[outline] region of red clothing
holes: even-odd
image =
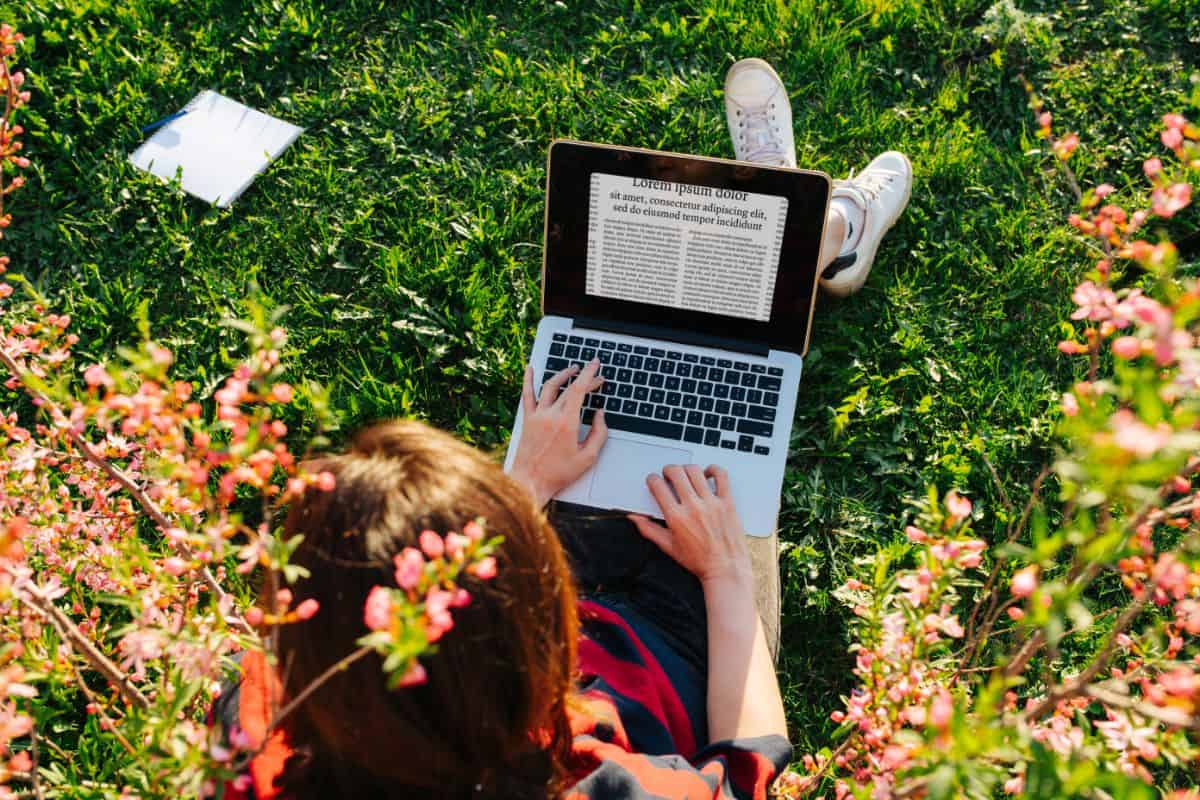
[[[635,629],[617,612],[601,604],[583,600],[580,605],[584,634],[579,647],[581,705],[571,716],[576,781],[565,794],[566,800],[766,800],[771,781],[791,759],[791,746],[784,737],[772,736],[717,742],[701,747],[695,732],[704,728],[693,718],[705,709],[686,709],[665,666],[643,642]],[[260,653],[248,653],[243,661],[243,682],[215,710],[226,726],[238,725],[255,743],[261,742],[270,715],[269,691],[278,691],[277,684]],[[282,800],[273,783],[290,754],[285,735],[276,730],[249,767],[249,785],[242,792],[229,785],[225,797],[235,800]]]

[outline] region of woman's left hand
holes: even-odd
[[[588,436],[580,443],[579,436],[581,410],[586,394],[599,389],[604,380],[598,376],[600,365],[596,359],[582,369],[578,378],[559,395],[559,390],[579,369],[570,367],[558,373],[543,385],[540,400],[535,396],[533,368],[526,367],[523,394],[523,426],[517,452],[509,474],[529,489],[540,506],[544,506],[549,500],[576,480],[594,464],[607,437],[607,429],[602,408],[596,411]]]

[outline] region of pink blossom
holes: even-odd
[[[1160,138],[1164,146],[1170,149],[1175,150],[1181,146],[1183,141],[1183,134],[1179,129],[1173,128],[1169,128],[1161,132]]]
[[[1061,160],[1068,160],[1076,150],[1079,144],[1079,139],[1076,133],[1069,133],[1053,143],[1053,149],[1056,156]]]
[[[1051,127],[1053,118],[1051,112],[1045,111],[1038,116],[1038,123],[1040,128],[1047,129]]]
[[[111,388],[114,384],[113,380],[106,370],[100,364],[93,364],[84,371],[83,377],[87,386],[92,387],[100,387]]]
[[[1187,121],[1185,117],[1178,113],[1168,113],[1163,115],[1162,120],[1163,125],[1169,129],[1174,129],[1182,131],[1187,126]]]
[[[1003,785],[1004,793],[1016,795],[1023,793],[1025,782],[1025,775],[1021,773],[1007,780]]]
[[[445,552],[444,539],[432,530],[423,530],[419,536],[419,542],[420,548],[428,558],[433,559],[441,558]]]
[[[1111,184],[1105,183],[1096,187],[1093,191],[1093,195],[1096,200],[1101,200],[1113,192],[1116,188]]]
[[[454,622],[449,610],[454,600],[454,593],[434,587],[427,592],[425,600],[426,628],[427,636],[430,642],[436,642],[447,632],[453,628]]]
[[[497,563],[495,557],[489,556],[482,559],[468,568],[468,572],[483,580],[491,580],[497,575]]]
[[[951,616],[942,620],[941,625],[941,630],[948,636],[952,638],[960,638],[965,635],[965,631],[956,616]]]
[[[915,526],[910,525],[905,528],[906,537],[912,542],[917,543],[924,543],[928,541],[929,537],[923,530]]]
[[[1007,609],[1007,616],[1014,621],[1021,621],[1025,616],[1025,611],[1019,607],[1015,606],[1012,606]]]
[[[1143,165],[1143,170],[1147,177],[1152,179],[1161,173],[1163,168],[1163,162],[1158,158],[1148,158]]]
[[[336,481],[334,475],[327,471],[321,471],[316,477],[315,486],[321,491],[328,492],[333,491],[336,485]]]
[[[463,527],[463,534],[472,541],[477,542],[481,541],[484,537],[485,533],[481,525],[477,522],[473,520],[466,523]]]
[[[1123,359],[1127,360],[1131,360],[1140,356],[1142,347],[1141,340],[1133,336],[1122,336],[1115,339],[1112,343],[1111,348],[1114,354]]]
[[[1074,417],[1079,413],[1080,407],[1077,399],[1074,394],[1070,392],[1065,392],[1061,399],[1061,407],[1065,416],[1070,417]]]
[[[1189,204],[1191,197],[1191,186],[1187,183],[1175,183],[1167,187],[1159,187],[1154,189],[1151,196],[1152,213],[1164,218],[1169,218]]]
[[[1099,321],[1112,318],[1117,302],[1114,292],[1106,287],[1100,286],[1089,280],[1083,282],[1077,286],[1073,293],[1072,298],[1079,308],[1071,314],[1071,319]]]
[[[455,532],[451,532],[446,535],[445,540],[446,551],[450,558],[455,561],[461,561],[464,556],[466,547],[470,544],[471,540],[465,536]]]
[[[308,598],[303,601],[296,607],[295,611],[296,617],[300,620],[308,620],[315,616],[319,610],[319,601],[313,598]]]
[[[263,623],[265,615],[262,609],[256,606],[251,606],[244,612],[244,618],[247,623],[253,627],[257,627]]]
[[[391,591],[382,586],[374,586],[368,595],[364,608],[364,621],[368,629],[375,631],[389,630],[391,626],[393,610]]]
[[[396,684],[397,688],[405,688],[426,683],[427,677],[427,672],[421,663],[414,659],[409,668]]]
[[[950,693],[943,687],[939,686],[930,707],[928,720],[930,725],[939,730],[944,730],[949,724],[953,716],[953,702]]]
[[[423,574],[425,563],[424,557],[420,551],[411,547],[405,547],[402,552],[394,557],[395,573],[395,579],[398,586],[406,590],[411,590],[416,588]]]
[[[946,509],[952,520],[956,521],[969,517],[972,512],[972,505],[970,500],[960,495],[955,491],[950,491],[945,498],[945,503]]]
[[[1015,597],[1022,598],[1029,597],[1038,586],[1038,567],[1035,565],[1030,565],[1015,573],[1012,579],[1011,586],[1012,593]]]
[[[1142,458],[1148,457],[1165,447],[1170,440],[1171,434],[1170,426],[1165,423],[1161,423],[1152,428],[1138,420],[1130,409],[1121,409],[1112,416],[1111,422],[1114,432],[1113,442],[1120,448]]]
[[[163,565],[163,570],[174,577],[178,577],[187,572],[190,568],[189,562],[175,555],[164,560]]]

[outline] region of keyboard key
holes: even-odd
[[[708,368],[704,366],[695,366],[692,371],[692,377],[698,380],[708,380]]]
[[[642,356],[647,355],[649,351],[648,347],[639,345],[633,347],[634,353]]]
[[[621,398],[631,398],[633,393],[633,385],[625,383],[627,384],[619,384],[617,388],[617,396]]]
[[[618,397],[609,397],[605,407],[608,412],[618,412],[621,410],[622,402]]]
[[[718,398],[727,398],[729,395],[730,387],[725,384],[716,384],[714,388],[714,396]]]
[[[721,435],[719,431],[710,429],[705,432],[705,437],[704,444],[708,446],[719,446],[721,439]]]
[[[632,382],[636,385],[646,385],[649,377],[647,373],[639,370],[633,373],[633,378]]]
[[[616,350],[616,343],[612,341],[606,340],[601,342],[601,349],[606,350]]]
[[[654,416],[654,411],[655,407],[651,404],[647,402],[641,402],[638,407],[638,417],[651,418]]]
[[[569,364],[569,362],[563,359],[557,358],[548,358],[546,364],[546,370],[554,372],[558,372],[566,368]]]
[[[783,375],[783,369],[778,367],[768,367],[768,375],[777,377]]]
[[[746,389],[739,387],[732,387],[730,391],[730,398],[735,401],[745,401]]]
[[[617,370],[617,380],[622,383],[628,383],[632,381],[633,372],[627,368],[622,368]]]
[[[644,434],[672,440],[679,440],[683,433],[683,425],[650,419],[644,419],[624,414],[605,414],[605,421],[610,429],[620,430]]]
[[[759,364],[754,364],[750,366],[750,371],[756,374],[766,374],[766,369],[765,365]]]
[[[618,371],[616,367],[609,365],[601,366],[600,375],[607,381],[615,381],[617,376]]]
[[[730,370],[725,372],[725,383],[732,386],[736,386],[742,378],[749,378],[753,379],[754,376],[748,373],[740,373],[735,370]]]
[[[720,418],[715,414],[709,413],[704,416],[704,426],[711,428],[716,428],[719,426]]]
[[[680,389],[680,379],[675,376],[667,376],[665,379],[665,387],[669,390],[674,391]]]
[[[756,376],[752,373],[741,373],[741,386],[747,388],[756,386]]]
[[[681,391],[688,393],[694,393],[697,389],[697,382],[694,380],[689,378],[681,381]]]
[[[674,361],[661,361],[660,364],[659,370],[662,374],[669,375],[675,374],[675,369],[676,365]]]
[[[652,389],[650,392],[650,402],[661,404],[665,402],[665,391],[661,389]]]
[[[711,396],[713,392],[713,385],[710,383],[702,381],[697,385],[697,393],[702,396]]]
[[[568,337],[565,333],[554,333],[552,337],[552,341],[557,342],[566,342]]]
[[[747,405],[743,403],[734,403],[732,407],[731,414],[736,417],[743,417],[747,416]],[[771,421],[773,421],[773,413]]]
[[[600,344],[599,340],[595,338],[586,338],[584,343],[586,347],[593,348],[599,348]]]
[[[731,417],[725,416],[720,418],[720,428],[724,431],[732,431],[736,429],[738,421]]]
[[[698,398],[695,395],[687,394],[682,397],[682,404],[685,409],[693,409],[697,407]]]
[[[749,364],[746,362],[739,361],[734,364],[735,368],[741,371],[745,371],[749,369]]]
[[[669,420],[671,410],[665,406],[660,405],[655,407],[654,412],[654,418],[657,420]]]
[[[660,361],[655,358],[644,358],[643,368],[649,372],[655,372],[659,370],[660,366]]]
[[[631,344],[625,343],[618,343],[617,348],[619,352],[626,353],[630,353],[633,349]]]
[[[754,454],[765,455],[769,455],[770,451],[768,446],[759,445],[754,447]]]
[[[615,395],[618,385],[610,381],[607,381],[601,385],[600,391],[603,395],[610,396]]]
[[[677,366],[675,374],[682,378],[686,378],[691,376],[692,366],[686,363],[682,363]]]
[[[714,407],[714,400],[710,397],[701,397],[699,400],[699,407],[701,411],[712,411]]]
[[[639,370],[643,368],[643,358],[638,355],[629,356],[628,365],[631,369]]]
[[[716,362],[715,358],[708,356],[702,356],[700,359],[700,363],[706,365],[714,365]]]
[[[683,361],[694,364],[698,362],[699,359],[697,355],[693,353],[687,353],[683,355]]]
[[[697,411],[688,411],[686,420],[688,425],[699,426],[703,424],[703,415]]]
[[[624,353],[618,352],[613,355],[612,362],[615,366],[624,367],[628,365],[628,356]]]
[[[681,423],[685,421],[688,412],[681,408],[674,408],[670,410],[670,420],[673,422]]]
[[[568,340],[570,344],[577,345],[583,345],[583,337],[575,335],[571,335]]]
[[[739,433],[765,437],[770,437],[774,428],[771,424],[759,421],[747,419],[738,420],[736,428]]]
[[[717,383],[723,382],[724,378],[724,373],[723,369],[713,368],[709,370],[708,376],[708,380]],[[703,377],[702,375],[697,377]]]
[[[665,350],[658,348],[652,348],[650,351],[650,355],[656,358],[660,359],[665,357]]]
[[[779,395],[771,392],[765,392],[762,401],[764,405],[775,407],[778,403]]]
[[[592,424],[596,410],[584,406],[581,411],[581,424],[588,425]]]
[[[726,449],[733,450],[736,446],[734,441],[730,440],[722,440],[721,445],[722,449]]]
[[[704,435],[704,431],[700,428],[696,427],[686,427],[684,435],[684,440],[690,443],[702,443]]]
[[[731,405],[729,400],[717,400],[715,404],[715,413],[725,415],[731,413]]]
[[[753,437],[744,435],[739,437],[738,442],[738,450],[742,452],[752,452],[754,444],[754,440]]]
[[[676,361],[680,361],[682,358],[682,354],[676,351],[668,352],[667,357],[669,360]]]
[[[732,366],[732,361],[728,359],[720,359],[717,363],[720,367],[724,368],[728,368]]]
[[[582,361],[589,362],[596,358],[596,349],[586,347],[580,351],[580,357]]]
[[[630,400],[625,400],[622,405],[622,414],[636,414],[637,410],[637,402]]]
[[[748,416],[752,419],[769,422],[774,422],[776,414],[775,409],[761,406],[750,406]]]
[[[551,345],[549,353],[552,356],[563,356],[565,347],[562,343],[556,342]]]
[[[665,376],[659,373],[655,372],[649,374],[649,385],[652,387],[660,387],[664,386]]]
[[[781,389],[781,381],[778,377],[760,376],[758,380],[758,387],[766,391],[777,392]]]
[[[589,396],[590,398],[588,402],[589,407],[594,409],[604,407],[605,403],[605,397],[598,393],[594,393]]]
[[[634,387],[634,399],[640,401],[647,401],[649,398],[649,388],[642,386]]]
[[[672,407],[676,407],[680,406],[682,398],[681,393],[668,391],[666,395],[666,403]]]
[[[746,398],[747,402],[754,404],[762,402],[762,392],[759,390],[752,389],[747,391]]]
[[[607,350],[602,350],[597,351],[597,357],[602,365],[608,365],[612,364],[614,354]]]

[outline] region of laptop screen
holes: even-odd
[[[709,336],[738,339],[800,353],[805,352],[816,280],[816,267],[829,191],[828,177],[818,173],[633,149],[560,141],[551,146],[547,198],[543,306],[545,313],[587,317],[686,330]]]

